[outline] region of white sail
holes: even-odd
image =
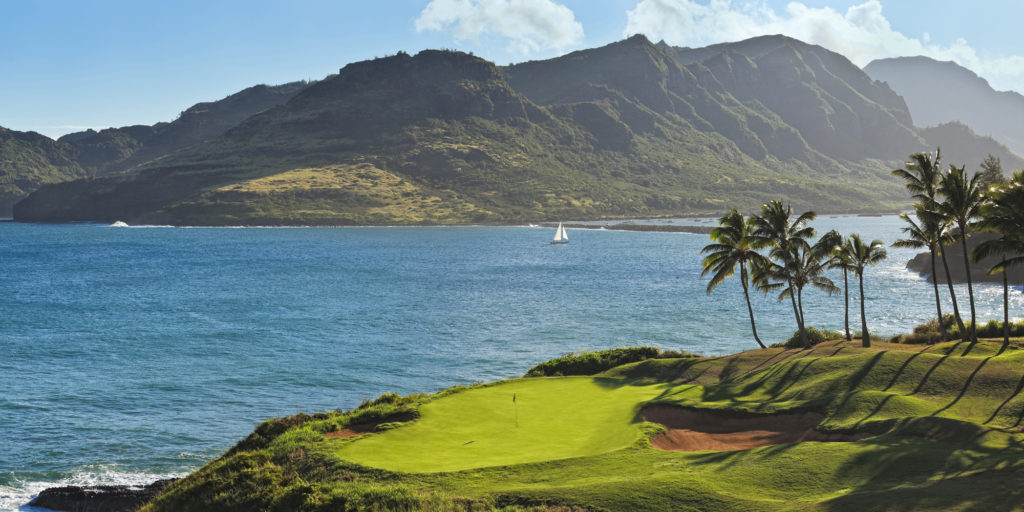
[[[553,241],[558,242],[563,240],[563,237],[564,229],[561,223],[559,223],[557,230],[556,228],[556,233],[554,237]]]
[[[556,230],[555,236],[552,242],[554,244],[564,244],[568,243],[568,237],[564,227],[563,227],[561,221]]]

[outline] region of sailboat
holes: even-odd
[[[567,234],[560,221],[555,236],[551,243],[552,244],[568,244],[569,242]]]

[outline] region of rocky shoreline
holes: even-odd
[[[27,506],[38,507],[56,511],[83,512],[133,512],[154,498],[169,485],[179,479],[176,478],[158,480],[143,487],[122,485],[100,486],[69,486],[48,488],[39,493]]]
[[[669,232],[684,233],[709,234],[713,228],[712,226],[677,225],[655,224],[634,224],[621,223],[609,225],[589,224],[562,224],[566,229],[598,229],[648,232]],[[548,227],[556,227],[557,223],[542,223],[541,226]]]
[[[967,281],[962,247],[959,241],[945,247],[945,251],[953,283],[959,284]],[[971,277],[973,282],[990,282],[1002,284],[1003,279],[1002,273],[991,275],[987,271],[1000,260],[991,257],[978,262],[971,262]],[[930,253],[924,252],[916,255],[907,263],[906,267],[932,282]],[[1009,268],[1007,275],[1009,284],[1019,286],[1024,283],[1024,266]],[[976,245],[985,240],[993,238],[995,236],[987,233],[977,233],[968,238],[968,251],[972,251]],[[936,256],[936,273],[940,283],[945,283],[947,279],[941,258]]]

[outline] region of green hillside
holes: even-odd
[[[151,512],[170,510],[534,510],[557,511],[766,510],[835,511],[1022,510],[1024,499],[1024,435],[1021,431],[1024,414],[1024,353],[1016,348],[998,354],[999,343],[983,342],[965,355],[965,343],[913,346],[879,343],[871,350],[837,340],[806,350],[773,348],[714,358],[651,359],[614,368],[593,377],[532,377],[446,390],[433,395],[385,395],[351,410],[270,420],[220,458],[173,485],[144,510]]]
[[[22,203],[16,215],[23,220],[89,220],[194,224],[352,224],[499,222],[716,212],[728,206],[754,207],[770,197],[786,196],[799,206],[834,211],[864,211],[896,208],[903,196],[888,175],[887,154],[867,154],[855,161],[842,161],[809,147],[801,135],[762,103],[742,102],[721,87],[705,88],[694,74],[641,36],[604,47],[501,70],[485,60],[456,52],[426,51],[353,64],[302,91],[286,103],[247,120],[218,139],[201,144],[141,168],[136,174],[52,187]],[[386,191],[389,183],[400,184],[402,192]]]
[[[34,132],[19,132],[0,127],[0,216],[12,216],[13,205],[43,185],[126,171],[143,163],[164,157],[178,150],[200,142],[217,138],[253,115],[284,102],[309,84],[303,81],[275,86],[256,85],[217,101],[196,104],[185,111],[175,121],[150,126],[142,125],[78,132],[66,135],[56,141]]]
[[[354,63],[215,137],[134,166],[131,173],[47,187],[15,208],[18,221],[90,220],[201,225],[310,225],[492,223],[718,213],[730,207],[750,209],[779,196],[797,208],[839,213],[892,211],[907,206],[903,187],[888,173],[910,153],[930,149],[941,138],[947,157],[956,159],[953,149],[972,151],[992,141],[969,133],[924,133],[915,128],[903,100],[839,54],[778,35],[694,50],[656,45],[639,35],[606,46],[500,68],[485,60],[457,52],[431,50]],[[127,156],[104,156],[100,161],[137,162],[156,142],[140,142],[137,130],[95,135],[117,139],[103,149]],[[154,129],[158,140],[189,117]],[[76,135],[68,141],[83,147],[91,138]]]
[[[217,138],[253,115],[285,102],[309,84],[301,81],[274,86],[260,85],[251,87],[217,101],[199,103],[185,110],[174,121],[150,126],[143,125],[78,132],[62,136],[59,141],[71,145],[70,156],[75,159],[93,176],[122,171],[163,156],[197,143]]]
[[[83,177],[87,174],[76,161],[68,156],[69,149],[66,144],[60,143],[34,132],[19,132],[0,127],[0,217],[11,217],[14,204],[44,184],[61,182]]]

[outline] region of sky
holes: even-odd
[[[678,46],[697,47],[778,32],[843,54],[862,67],[875,58],[920,55],[957,62],[989,80],[995,89],[1024,92],[1024,40],[1019,34],[1024,2],[984,0],[731,0],[214,0],[31,0],[0,0],[0,126],[21,131],[35,131],[54,138],[74,131],[171,121],[194,103],[219,99],[252,85],[321,79],[351,62],[430,48],[459,49],[501,64],[550,58],[580,49],[601,46],[637,33]]]

